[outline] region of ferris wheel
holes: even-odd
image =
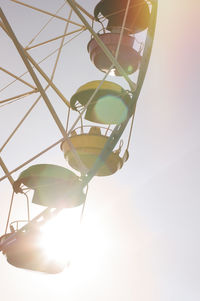
[[[0,90],[0,109],[6,109],[12,111],[27,99],[31,99],[20,114],[11,130],[0,146],[0,164],[3,174],[0,181],[9,180],[11,187],[12,197],[4,234],[0,237],[0,249],[10,264],[16,267],[50,273],[57,273],[63,270],[66,265],[51,261],[47,261],[37,243],[41,226],[54,217],[64,208],[70,208],[82,206],[82,217],[86,200],[88,184],[94,176],[103,177],[114,174],[122,168],[129,158],[129,148],[133,126],[136,106],[143,84],[149,63],[155,31],[157,11],[157,0],[102,0],[94,5],[91,13],[74,0],[66,0],[54,13],[43,7],[38,7],[16,0],[6,0],[16,7],[31,12],[31,17],[37,25],[38,16],[46,17],[45,21],[37,32],[33,34],[33,27],[28,24],[23,24],[25,33],[30,31],[32,35],[24,38],[22,33],[19,38],[3,10],[0,8],[0,21],[1,33],[7,42],[18,55],[18,59],[26,69],[21,73],[10,64],[0,66],[1,72],[6,79]],[[29,157],[27,141],[23,136],[19,139],[15,139],[16,135],[25,125],[30,116],[35,115],[33,131],[39,124],[48,128],[47,121],[43,116],[39,106],[42,102],[59,134],[59,138],[52,143],[33,155]],[[87,63],[98,74],[97,78],[93,78],[88,82],[83,78],[90,78],[86,71],[76,66],[76,58],[70,45],[83,36],[88,39],[81,49],[87,59]],[[10,217],[14,199],[19,193],[27,199],[27,220],[10,221]],[[66,59],[69,63],[73,59],[74,69],[78,68],[82,82],[81,87],[76,87],[68,100],[66,96],[66,90],[74,86],[74,82],[71,69],[67,70],[68,76],[66,86],[58,83],[63,77]],[[59,146],[67,163],[65,167],[55,164],[33,164],[34,160],[45,157],[50,150]],[[15,149],[18,143],[26,156],[20,158],[20,165],[16,160],[14,169],[10,169],[5,154],[9,144]],[[44,209],[31,220],[28,190],[33,191],[32,205],[37,204]],[[59,32],[51,25],[54,21],[59,22]],[[29,143],[34,151],[34,146],[37,142],[30,139]],[[54,139],[54,132],[50,130],[47,135]],[[123,136],[125,129],[128,134],[125,142]],[[12,120],[5,120],[2,125],[9,124]],[[119,79],[124,82],[124,87],[118,83]],[[68,57],[64,51],[68,49]]]

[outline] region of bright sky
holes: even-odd
[[[200,301],[199,269],[200,237],[199,206],[200,186],[199,132],[200,126],[199,116],[200,110],[199,97],[199,71],[200,67],[199,18],[200,7],[199,0],[173,0],[163,1],[159,1],[157,26],[154,45],[150,64],[137,107],[129,160],[117,174],[106,178],[95,178],[90,185],[83,224],[84,234],[75,252],[71,266],[59,275],[47,275],[17,269],[8,264],[4,256],[0,254],[0,269],[1,273],[0,290],[1,299],[7,301],[43,300],[98,301],[174,301]],[[2,157],[10,170],[60,138],[59,134],[42,102],[37,107],[25,125],[2,153]],[[87,50],[87,44],[90,38],[90,34],[84,33],[62,52],[64,64],[58,67],[58,77],[54,80],[68,100],[79,86],[89,81],[100,79],[104,76],[91,64]],[[21,43],[25,46],[49,18],[7,0],[0,0],[2,8]],[[0,108],[0,144],[1,146],[22,115],[33,102],[30,96],[28,106],[25,100]],[[18,74],[24,73],[25,69],[11,43],[1,29],[1,41],[0,66],[9,69]],[[0,228],[3,235],[12,189],[6,180],[0,184],[1,193]],[[51,163],[66,166],[63,154],[58,147],[32,163]],[[53,1],[25,0],[30,4],[53,12],[64,2],[60,0]],[[43,37],[52,37],[63,32],[63,23],[59,20],[53,23]],[[17,218],[23,214],[25,199],[18,197],[12,218]],[[97,0],[78,0],[91,14]],[[65,109],[62,104],[56,104],[56,97],[53,101],[63,122],[67,119]],[[44,46],[34,52],[38,58],[42,58],[48,49]],[[0,72],[0,88],[4,86],[4,80],[9,83],[9,78]],[[16,93],[17,86],[13,85],[3,97]],[[42,66],[47,70],[51,67],[51,59]],[[118,79],[115,81],[124,86],[124,80]],[[4,173],[0,169],[0,177]],[[63,10],[60,15],[65,15]],[[14,174],[15,179],[19,174]]]

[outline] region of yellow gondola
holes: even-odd
[[[100,88],[97,92],[88,106],[85,115],[85,119],[92,122],[104,124],[117,124],[121,123],[126,120],[128,112],[128,106],[131,101],[131,98],[128,92],[119,85],[115,83],[107,81],[104,81]],[[98,80],[96,81],[92,81],[87,83],[80,87],[77,91],[72,97],[70,101],[71,108],[78,111],[78,106],[81,105],[85,107],[93,94],[102,82]]]
[[[89,133],[76,134],[74,131],[73,135],[69,138],[74,147],[79,155],[81,160],[88,169],[92,168],[94,163],[103,149],[106,142],[108,141],[109,137],[101,134],[100,128],[96,127],[91,127]],[[122,167],[124,163],[128,158],[128,154],[124,157],[120,157],[120,148],[117,150],[112,152],[101,168],[97,172],[96,176],[108,176],[113,174],[118,171]],[[60,145],[66,159],[71,167],[79,171],[79,167],[66,140]]]

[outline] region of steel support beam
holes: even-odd
[[[10,182],[12,186],[14,182],[14,181],[11,175],[6,166],[1,157],[0,158],[0,166],[1,166],[3,170],[6,175],[6,176]]]

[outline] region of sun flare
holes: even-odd
[[[63,263],[69,263],[77,243],[80,230],[80,208],[75,208],[71,209],[65,209],[61,212],[54,218],[40,228],[41,234],[40,238],[39,243],[45,254],[49,260],[54,260]]]

